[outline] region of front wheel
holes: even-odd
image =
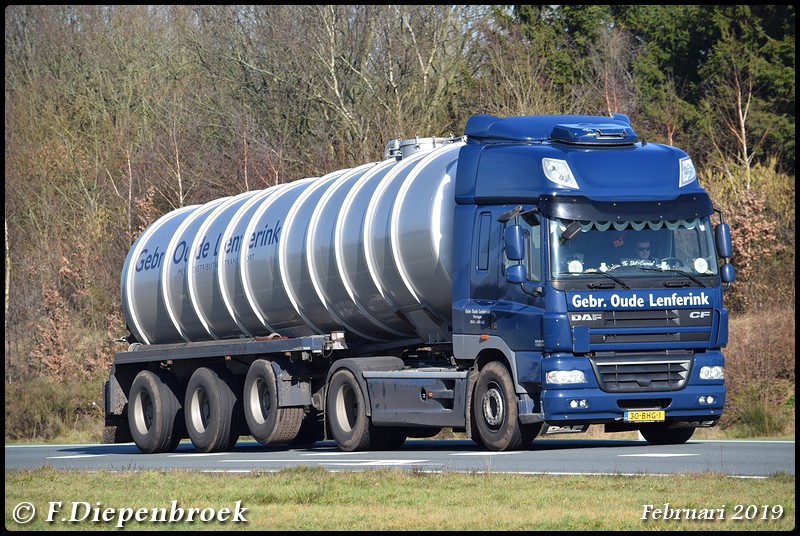
[[[480,371],[473,395],[473,405],[472,410],[481,443],[490,450],[497,451],[514,450],[528,445],[533,438],[532,431],[521,425],[518,419],[518,411],[513,381],[507,368],[502,363],[494,361],[489,363]]]

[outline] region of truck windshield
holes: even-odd
[[[718,275],[718,266],[714,246],[712,228],[708,217],[685,220],[667,221],[579,221],[554,218],[549,221],[550,273],[552,279],[569,279],[606,272],[617,278],[650,277],[656,272],[667,272],[681,274],[696,281],[698,276]]]

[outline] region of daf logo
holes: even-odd
[[[712,312],[708,311],[692,311],[689,313],[689,317],[693,319],[697,319],[706,318],[710,316]]]
[[[590,321],[596,321],[604,319],[602,313],[573,313],[569,315],[573,322]]]

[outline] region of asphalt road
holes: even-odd
[[[31,445],[5,446],[5,470],[31,469],[46,466],[61,469],[125,471],[154,469],[159,470],[174,469],[223,472],[275,471],[288,467],[323,467],[331,471],[346,471],[393,467],[426,472],[444,472],[448,471],[535,474],[595,474],[654,475],[710,472],[741,477],[764,477],[779,473],[795,474],[795,441],[719,440],[691,440],[683,445],[657,446],[638,440],[538,439],[526,450],[499,453],[487,451],[468,440],[408,440],[401,449],[394,451],[342,452],[332,441],[320,442],[307,448],[267,447],[254,442],[242,441],[230,452],[202,454],[185,440],[174,453],[162,454],[141,454],[134,444],[100,445]]]

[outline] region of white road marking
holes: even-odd
[[[198,457],[215,456],[228,455],[231,453],[225,452],[213,452],[211,453],[196,453],[176,454],[172,454],[168,457]]]
[[[54,456],[48,456],[47,459],[74,459],[85,458],[102,457],[106,454],[82,454],[80,455],[76,455]]]
[[[373,461],[367,461],[356,463],[355,461],[341,462],[321,462],[326,465],[341,466],[365,466],[388,465],[393,466],[424,463],[429,460],[375,460]]]
[[[220,460],[220,463],[274,463],[272,462],[281,463],[301,462],[316,463],[338,463],[336,462],[330,462],[323,460],[303,460],[295,458],[291,459],[232,459]],[[348,460],[352,462],[362,463],[374,460]]]
[[[357,455],[362,453],[356,452],[314,452],[310,453],[301,453],[300,456],[332,456],[353,455]]]
[[[652,453],[648,454],[622,454],[618,457],[658,457],[660,458],[677,457],[700,456],[700,454],[685,453]]]
[[[519,454],[524,451],[494,452],[487,451],[485,452],[475,452],[453,453],[450,455],[454,456],[485,456],[508,455]]]

